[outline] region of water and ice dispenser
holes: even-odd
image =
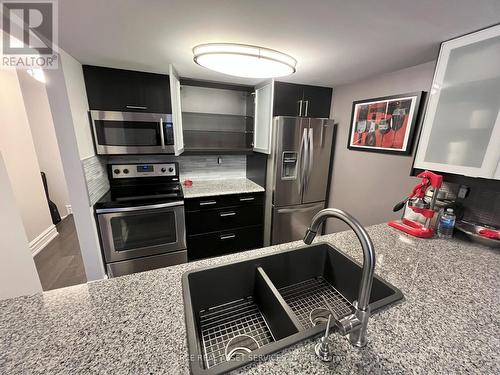
[[[296,152],[283,152],[282,163],[282,177],[281,175],[282,180],[287,180],[287,179],[291,180],[296,179],[297,173],[297,167],[298,153]]]

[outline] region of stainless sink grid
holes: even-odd
[[[314,326],[310,319],[310,314],[312,310],[319,308],[326,308],[323,298],[323,295],[340,318],[350,314],[354,311],[352,304],[326,280],[320,276],[315,278],[306,280],[295,284],[280,288],[279,291],[285,301],[290,307],[296,315],[299,321],[305,329],[312,327]]]
[[[199,324],[203,346],[203,357],[206,368],[212,367],[226,361],[226,346],[232,338],[241,335],[247,335],[252,337],[258,344],[261,347],[275,340],[261,312],[252,297],[242,299],[204,310],[199,313]]]

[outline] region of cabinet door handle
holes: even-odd
[[[298,115],[299,117],[302,116],[302,110],[303,104],[303,100],[301,100],[297,103],[299,103],[299,111]]]
[[[224,217],[235,216],[236,214],[236,212],[232,211],[234,212],[222,212],[218,215],[220,215],[220,217]]]
[[[309,116],[308,115],[308,105],[309,101],[307,101],[309,100],[305,101],[305,117]]]
[[[244,201],[252,201],[256,198],[252,197],[247,197],[243,198],[239,198],[239,201],[243,202]]]
[[[221,235],[220,237],[220,240],[226,240],[235,238],[237,236],[234,234],[229,234],[225,235]]]
[[[146,106],[142,106],[130,105],[126,105],[126,108],[129,109],[148,110],[147,109],[149,108]]]
[[[216,201],[201,201],[203,202],[199,202],[200,207],[201,206],[204,206],[213,205],[217,203]]]

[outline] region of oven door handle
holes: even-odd
[[[129,212],[133,211],[137,211],[153,209],[157,209],[170,207],[183,206],[185,201],[175,201],[177,202],[172,202],[140,206],[130,207],[112,208],[108,208],[96,209],[96,214],[110,213]]]

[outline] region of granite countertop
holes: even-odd
[[[251,193],[264,192],[265,189],[251,180],[244,178],[236,178],[234,179],[225,179],[203,180],[193,180],[193,185],[189,187],[183,185],[184,196],[186,199],[193,198],[211,196],[234,194]]]
[[[315,357],[313,350],[316,340],[308,340],[273,355],[267,360],[252,364],[236,371],[251,374],[328,374],[333,372],[346,373],[500,373],[500,329],[500,251],[457,240],[429,240],[412,238],[382,224],[368,228],[377,252],[376,273],[402,290],[407,300],[372,316],[368,328],[369,344],[360,350],[351,346],[346,339],[334,333],[330,336],[334,343],[335,361],[326,365]],[[187,270],[270,253],[278,250],[302,246],[301,241],[252,251],[56,290],[33,296],[0,301],[0,374],[144,374],[148,373],[187,374],[189,370],[181,282],[181,275]],[[361,262],[362,256],[359,245],[351,231],[319,237],[320,241],[328,241]]]

